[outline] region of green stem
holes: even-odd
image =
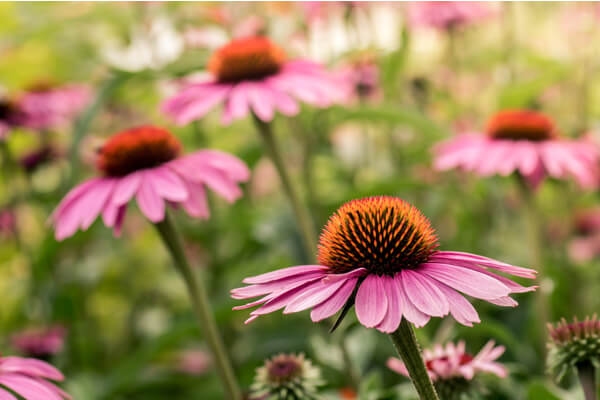
[[[195,271],[189,264],[184,252],[181,240],[174,224],[167,213],[164,220],[155,224],[161,237],[172,256],[175,266],[183,278],[192,302],[192,306],[199,324],[203,330],[205,338],[212,351],[218,372],[222,381],[227,394],[227,398],[233,400],[241,400],[242,396],[234,375],[233,369],[229,360],[210,307],[205,288]]]
[[[418,393],[421,400],[440,400],[426,369],[416,337],[411,325],[405,318],[403,318],[397,331],[389,335],[396,349],[407,369],[410,377]]]
[[[585,400],[597,400],[598,398],[596,378],[596,372],[594,367],[591,362],[587,362],[576,364],[576,367],[582,388],[585,396]]]
[[[519,176],[519,187],[524,205],[524,217],[527,223],[528,237],[528,242],[530,253],[530,262],[531,267],[538,270],[540,276],[547,276],[544,271],[543,248],[543,231],[542,218],[539,212],[536,202],[535,194],[522,177]],[[548,306],[549,302],[546,286],[542,280],[539,288],[535,293],[535,305],[537,318],[538,322],[537,327],[537,333],[542,339],[539,340],[539,352],[545,357],[546,350],[544,337],[546,333],[546,324],[550,319],[550,314]]]
[[[297,190],[293,185],[283,159],[282,154],[273,133],[271,125],[262,121],[253,114],[253,119],[278,173],[285,193],[292,207],[301,236],[305,252],[307,259],[313,261],[316,244],[315,240],[316,236],[315,230],[312,219],[308,211],[303,205],[301,201]]]

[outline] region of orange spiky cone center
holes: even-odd
[[[496,139],[540,141],[552,139],[557,135],[553,121],[545,115],[536,111],[526,110],[504,110],[491,117],[487,125],[486,131],[489,136]]]
[[[327,266],[335,273],[344,273],[362,267],[375,274],[392,276],[403,269],[414,269],[426,261],[438,245],[436,234],[429,221],[417,208],[399,198],[382,196],[350,201],[339,208],[329,220],[321,235],[318,250],[318,263]]]
[[[283,64],[286,58],[285,52],[279,47],[264,37],[247,37],[233,40],[216,51],[211,57],[208,63],[208,70],[221,82],[237,82],[245,80],[258,80],[274,74],[278,72]]]
[[[135,171],[142,169],[155,167],[176,158],[180,152],[181,146],[178,140],[171,133],[164,129],[152,126],[141,126],[121,132],[108,139],[99,152],[96,166],[108,176],[123,176]]]

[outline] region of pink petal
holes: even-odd
[[[265,283],[287,278],[291,276],[300,275],[307,273],[319,271],[323,272],[323,275],[325,275],[325,271],[329,268],[324,266],[318,265],[304,265],[300,266],[295,266],[277,270],[259,275],[253,277],[245,278],[242,282],[249,284],[256,284]]]
[[[275,107],[272,94],[262,83],[256,83],[248,88],[248,94],[251,106],[254,112],[258,118],[265,122],[270,122],[274,116]]]
[[[405,364],[400,360],[396,358],[391,357],[389,357],[386,363],[387,367],[393,371],[405,376],[409,376],[408,370],[406,368]]]
[[[384,276],[383,279],[385,293],[387,293],[388,305],[388,309],[386,315],[377,327],[378,330],[385,333],[391,333],[397,330],[402,318],[402,313],[400,297],[397,287],[394,282],[394,278],[388,276]]]
[[[168,113],[173,117],[178,125],[185,125],[196,119],[200,119],[219,103],[225,99],[231,89],[231,85],[216,85],[213,89],[199,97],[194,98],[185,105],[176,110],[172,110]]]
[[[8,373],[0,375],[0,383],[13,391],[27,400],[62,400],[60,396],[43,385],[39,384],[35,379],[23,375]]]
[[[5,390],[1,388],[0,389],[0,400],[18,400],[17,398],[10,393]]]
[[[165,205],[163,200],[156,192],[151,180],[152,176],[147,173],[144,173],[140,187],[137,192],[136,198],[140,209],[145,216],[151,221],[156,223],[161,221],[164,219],[165,211]]]
[[[491,299],[501,297],[510,294],[510,289],[497,280],[491,277],[472,270],[449,264],[442,264],[429,262],[423,264],[419,271],[438,281],[443,283],[470,296],[482,299]]]
[[[139,187],[142,180],[143,172],[135,172],[127,175],[117,180],[116,186],[111,199],[112,203],[119,206],[128,203],[136,193]]]
[[[382,321],[386,314],[388,306],[387,294],[383,282],[383,278],[372,274],[366,277],[359,287],[355,300],[356,314],[360,323],[369,328],[375,327]]]
[[[188,193],[185,185],[181,178],[167,167],[158,167],[147,171],[145,176],[151,177],[151,181],[156,193],[163,198],[173,202],[181,202],[186,200],[188,196]]]
[[[224,124],[228,124],[233,120],[245,117],[249,111],[248,88],[248,83],[242,82],[233,87],[227,99],[223,116],[222,121]]]
[[[406,269],[401,271],[404,290],[411,302],[421,311],[426,314],[433,316],[441,317],[445,315],[449,312],[449,305],[447,300],[443,293],[437,288],[438,284],[433,280],[422,273]]]
[[[320,278],[317,277],[310,280],[301,282],[282,292],[277,294],[278,295],[258,309],[251,312],[251,315],[262,315],[276,311],[284,307],[296,298],[296,296],[300,295],[306,291],[320,284]]]
[[[322,278],[323,274],[320,272],[314,272],[303,274],[290,276],[286,278],[262,284],[257,284],[239,288],[233,289],[230,292],[232,298],[237,299],[244,299],[257,297],[268,293],[280,291],[298,283],[298,282],[311,281],[317,278]]]
[[[182,203],[183,207],[188,214],[194,217],[203,218],[209,218],[210,212],[206,195],[206,191],[203,184],[196,183],[187,181],[189,182],[186,182],[188,194],[188,198]]]
[[[489,302],[496,305],[506,307],[516,307],[519,303],[510,297],[506,296],[504,297],[499,297],[501,298],[486,300]]]
[[[311,314],[311,319],[314,323],[330,317],[340,310],[346,303],[353,292],[359,278],[354,277],[344,281],[343,285],[332,295],[326,300],[312,309]]]
[[[430,316],[420,311],[411,301],[405,291],[403,282],[403,278],[401,273],[397,273],[394,278],[394,283],[396,287],[396,291],[400,294],[399,298],[400,302],[400,306],[403,312],[403,316],[409,321],[413,323],[415,326],[420,327],[425,326],[430,319]]]
[[[470,302],[451,288],[445,285],[441,285],[437,287],[443,292],[447,299],[449,304],[451,314],[456,321],[466,326],[472,327],[474,323],[479,323],[480,319],[477,312]]]
[[[0,359],[0,370],[3,372],[7,372],[20,373],[60,381],[64,379],[63,374],[53,366],[43,361],[31,358],[26,358],[10,356],[5,356]]]
[[[338,289],[342,287],[345,282],[343,279],[332,283],[326,283],[321,280],[318,285],[309,290],[305,291],[300,295],[294,298],[294,300],[287,304],[287,305],[283,312],[285,314],[299,312],[318,305],[331,297]]]
[[[82,218],[81,225],[81,230],[87,230],[100,213],[105,206],[112,192],[116,182],[114,179],[105,179],[90,189],[88,193],[80,198],[81,206],[86,209],[86,215]]]

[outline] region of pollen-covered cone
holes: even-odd
[[[461,324],[469,326],[481,320],[469,301],[460,293],[498,305],[513,307],[518,304],[509,294],[532,291],[536,287],[525,287],[495,273],[499,272],[531,279],[535,277],[535,270],[518,267],[478,255],[453,251],[437,251],[437,237],[427,218],[415,207],[399,198],[382,196],[350,201],[343,205],[330,219],[321,236],[318,253],[318,264],[295,266],[244,279],[247,286],[231,290],[232,297],[238,299],[261,298],[233,309],[243,309],[260,305],[246,322],[280,309],[286,314],[312,308],[311,319],[316,322],[332,316],[341,309],[347,310],[354,304],[359,322],[364,326],[388,333],[397,329],[403,317],[417,326],[423,326],[433,317],[443,317],[450,313]]]

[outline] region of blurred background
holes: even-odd
[[[194,322],[185,289],[153,227],[136,210],[129,213],[120,239],[99,222],[63,242],[56,242],[47,218],[69,188],[94,173],[94,153],[105,137],[132,126],[150,123],[166,127],[179,137],[187,151],[207,147],[231,152],[245,161],[253,172],[241,199],[232,205],[211,196],[212,216],[207,222],[175,213],[190,259],[201,272],[242,387],[248,388],[264,359],[280,352],[303,352],[322,370],[324,398],[414,399],[410,381],[384,367],[393,350],[386,336],[359,326],[352,314],[334,334],[326,334],[333,321],[312,324],[307,313],[267,315],[246,326],[247,312],[233,312],[229,289],[240,286],[242,278],[305,262],[299,234],[273,167],[249,118],[222,127],[218,110],[190,126],[175,126],[158,107],[173,90],[173,80],[204,71],[210,54],[234,37],[264,34],[280,45],[288,54],[320,62],[354,80],[355,94],[345,103],[322,110],[305,106],[296,118],[275,118],[274,127],[295,181],[319,228],[344,201],[372,195],[398,195],[421,209],[438,232],[442,249],[474,252],[518,265],[544,268],[538,283],[548,299],[550,319],[584,317],[600,309],[600,211],[597,192],[580,190],[572,181],[545,181],[533,198],[537,221],[532,224],[516,177],[481,177],[457,172],[436,172],[432,167],[434,145],[458,132],[481,131],[490,115],[503,108],[529,108],[543,111],[553,119],[564,137],[597,137],[600,109],[599,51],[600,7],[593,3],[476,3],[477,13],[450,22],[417,18],[409,3],[348,2],[316,3],[4,3],[0,4],[0,120],[14,98],[49,86],[77,88],[80,94],[67,118],[45,126],[20,127],[2,132],[2,169],[0,189],[0,230],[1,354],[27,355],[49,360],[66,374],[64,387],[75,399],[92,400],[188,398],[219,399],[224,397],[200,330]],[[423,346],[463,338],[474,353],[491,338],[508,349],[501,359],[510,371],[509,378],[485,377],[486,399],[580,399],[582,395],[571,376],[557,385],[546,375],[544,357],[546,335],[536,323],[535,295],[518,295],[519,307],[510,310],[477,301],[482,323],[471,329],[439,318],[416,332]],[[343,335],[353,372],[336,344]]]

